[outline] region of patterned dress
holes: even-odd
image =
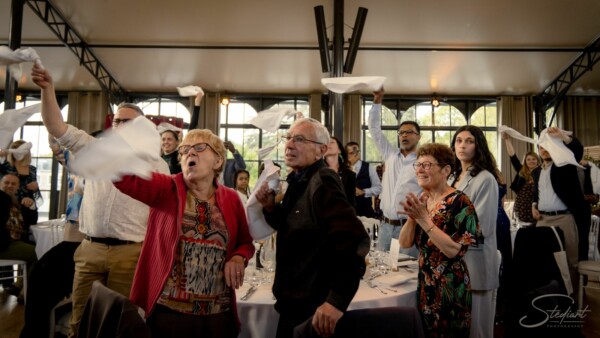
[[[463,257],[470,245],[476,244],[480,234],[478,219],[472,204],[466,195],[459,191],[454,191],[445,197],[429,214],[435,225],[462,246],[458,254],[453,258],[448,258],[429,240],[429,236],[418,226],[416,231],[415,240],[420,251],[417,296],[418,305],[427,335],[431,337],[468,337],[470,330],[471,306],[471,291],[469,274]]]

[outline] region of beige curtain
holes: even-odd
[[[343,128],[343,136],[342,143],[345,144],[351,141],[359,142],[361,138],[361,113],[362,99],[361,95],[353,94],[344,96],[344,104],[343,119],[344,123]]]
[[[575,136],[581,141],[584,146],[591,146],[600,145],[600,136],[598,135],[600,128],[600,97],[567,96],[556,110],[557,125],[563,129],[573,131]]]
[[[70,92],[68,96],[68,103],[69,107],[68,114],[68,123],[89,133],[104,129],[104,126],[106,115],[110,113],[110,107],[107,96],[104,92]]]
[[[505,125],[514,129],[524,135],[534,138],[533,125],[533,98],[528,96],[502,96],[497,99],[498,114],[499,118],[498,125]],[[502,164],[500,168],[508,187],[517,173],[512,167],[503,139],[501,139],[501,150],[500,155]],[[511,140],[517,156],[521,161],[525,153],[534,149],[534,145],[524,142],[515,140]],[[512,191],[508,189],[507,199],[514,199]]]
[[[221,97],[219,93],[205,93],[205,94],[201,102],[200,111],[197,128],[200,129],[208,129],[217,135],[219,135],[219,113]],[[195,97],[190,97],[190,107],[189,109],[192,113],[194,105]]]

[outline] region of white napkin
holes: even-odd
[[[347,77],[325,78],[321,79],[322,84],[328,89],[333,92],[341,94],[360,90],[364,89],[368,89],[371,91],[376,91],[382,88],[386,78],[381,76],[364,76],[360,77]]]
[[[24,125],[25,123],[32,115],[41,111],[41,104],[37,104],[19,109],[11,109],[4,111],[4,113],[0,115],[0,149],[7,149],[9,146],[16,130]],[[5,161],[5,157],[0,157],[0,164]]]
[[[540,137],[538,141],[536,141],[531,138],[521,135],[520,133],[513,129],[504,125],[498,126],[498,131],[507,133],[510,136],[516,139],[535,144],[541,146],[547,150],[551,156],[553,162],[557,167],[561,167],[565,165],[570,164],[583,168],[576,160],[572,151],[565,145],[561,139],[549,136],[547,133],[547,129],[545,129],[540,133]],[[565,133],[571,136],[572,132],[563,130],[564,134]]]
[[[256,199],[256,193],[260,188],[264,182],[268,182],[269,188],[270,188],[277,192],[279,184],[279,176],[278,171],[280,168],[274,165],[272,161],[267,159],[264,162],[265,167],[256,183],[254,191],[248,200],[246,210],[250,233],[254,240],[260,240],[272,234],[275,230],[269,226],[264,217],[262,204]]]
[[[182,131],[182,129],[175,126],[167,122],[161,122],[157,127],[158,133],[161,134],[166,131],[169,130],[178,133]]]
[[[43,68],[41,61],[37,53],[33,48],[29,47],[20,48],[14,51],[6,46],[0,46],[0,65],[9,65],[11,76],[14,80],[19,81],[22,74],[22,70],[20,64],[24,62],[36,62]]]
[[[279,144],[279,142],[278,142],[274,144],[273,145],[264,147],[259,149],[259,155],[258,153],[259,160],[263,160],[266,159],[267,156],[272,153],[272,152]]]
[[[190,97],[195,96],[200,93],[204,93],[201,87],[190,85],[189,86],[181,87],[176,87],[180,96],[185,97]]]
[[[390,274],[379,277],[375,280],[379,283],[384,284],[391,286],[397,286],[405,283],[409,281],[410,280],[415,278],[415,276],[401,274],[399,273],[392,273],[394,274]]]
[[[288,116],[292,116],[297,112],[291,108],[279,107],[281,108],[274,108],[266,110],[260,112],[253,118],[249,122],[255,126],[269,132],[274,133],[278,131],[282,121],[284,117]]]
[[[8,152],[11,153],[16,160],[21,161],[28,154],[29,154],[32,147],[32,143],[30,142],[25,142],[18,147],[13,149],[8,149]]]
[[[600,170],[595,164],[590,161],[588,161],[590,166],[590,172],[594,194],[600,194]]]
[[[121,176],[129,174],[136,175],[146,179],[150,178],[156,166],[152,162],[160,159],[160,136],[153,122],[146,118],[140,117],[121,127],[104,132],[98,140],[88,145],[85,150],[78,152],[77,157],[73,157],[72,168],[74,173],[87,179],[103,179],[118,180]]]

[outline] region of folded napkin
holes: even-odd
[[[367,89],[371,91],[376,91],[382,88],[386,78],[381,76],[364,76],[362,77],[347,77],[325,78],[321,79],[322,84],[328,89],[333,92],[341,94],[360,90]]]
[[[396,286],[401,285],[409,281],[410,280],[415,278],[415,276],[408,275],[396,273],[392,274],[390,274],[379,277],[375,280],[379,283],[384,284],[391,286]]]
[[[201,87],[190,85],[189,86],[181,87],[176,87],[180,96],[185,97],[190,97],[195,96],[200,93],[204,93]]]
[[[275,166],[272,161],[268,159],[264,161],[265,167],[256,183],[255,188],[247,203],[247,211],[246,209],[250,233],[254,240],[258,240],[263,239],[271,234],[275,231],[266,221],[263,212],[263,207],[256,197],[256,193],[260,188],[264,182],[268,182],[269,188],[270,188],[277,192],[279,184],[279,176],[278,172],[280,168]]]
[[[125,175],[136,175],[145,179],[149,179],[156,166],[156,161],[163,161],[160,157],[160,137],[154,123],[145,117],[140,117],[116,129],[109,130],[103,133],[99,139],[91,143],[83,150],[77,153],[72,162],[72,169],[74,173],[87,179],[109,179],[114,181]]]

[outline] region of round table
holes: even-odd
[[[55,219],[33,225],[30,228],[36,243],[35,249],[38,259],[42,257],[46,252],[59,243],[63,241],[64,237],[64,219]]]
[[[381,286],[381,290],[386,294],[375,288],[371,288],[365,280],[366,276],[362,279],[358,290],[347,310],[399,306],[416,306],[417,268],[409,269],[400,268],[399,272],[392,272],[388,275],[381,276],[374,279],[375,284]],[[255,292],[245,301],[240,299],[250,287],[246,281],[243,286],[236,291],[237,299],[238,314],[241,324],[240,338],[255,337],[253,338],[275,337],[279,315],[274,308],[275,300],[271,290],[271,284],[260,284]],[[402,284],[391,286],[379,281],[398,278],[408,280]],[[248,268],[246,274],[253,273]]]

